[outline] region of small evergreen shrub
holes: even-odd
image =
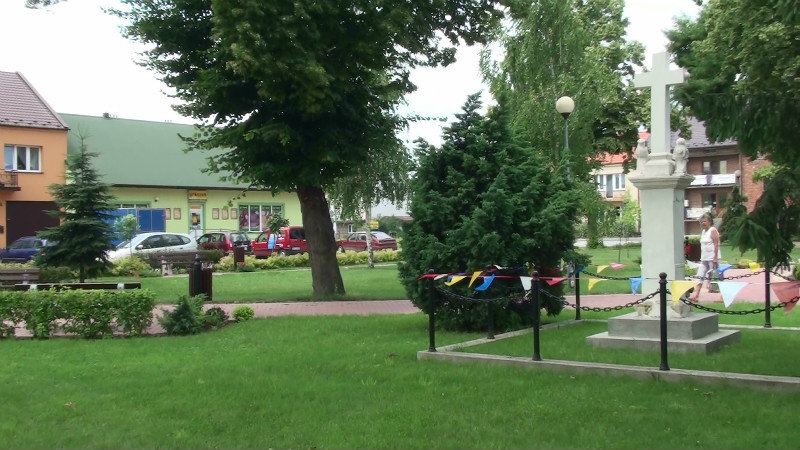
[[[110,273],[115,276],[145,276],[156,275],[149,264],[137,256],[129,256],[113,262],[113,266]]]
[[[243,322],[251,319],[255,316],[254,311],[250,306],[244,305],[240,305],[235,308],[232,313],[233,318],[238,322]]]
[[[168,335],[185,335],[196,334],[202,330],[204,321],[204,315],[202,311],[202,305],[205,299],[204,295],[195,296],[190,298],[183,294],[179,299],[176,308],[172,311],[165,311],[164,315],[158,320]]]
[[[69,281],[73,281],[78,279],[78,273],[73,269],[63,266],[45,266],[40,268],[39,281],[45,283],[57,283]]]
[[[228,315],[224,310],[219,307],[214,307],[205,311],[203,318],[203,326],[207,329],[214,329],[222,327],[228,319]]]

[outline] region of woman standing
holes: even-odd
[[[720,246],[720,238],[718,230],[712,226],[712,219],[710,213],[704,213],[700,220],[701,225],[703,229],[701,235],[700,243],[701,249],[700,266],[697,273],[699,281],[689,299],[696,302],[702,286],[709,287],[709,281],[714,271],[716,271],[721,257]]]

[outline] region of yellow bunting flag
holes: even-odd
[[[598,265],[598,267],[597,272],[599,273],[603,271],[604,270],[610,266],[608,265]]]
[[[477,271],[473,273],[473,274],[469,284],[469,287],[471,287],[475,280],[480,276],[482,272],[481,271]]]
[[[670,291],[672,296],[673,303],[677,303],[681,296],[682,296],[690,289],[696,285],[696,282],[692,281],[671,281]]]
[[[453,276],[451,280],[444,283],[445,285],[450,286],[451,286],[457,283],[466,278],[466,276]]]
[[[590,278],[588,281],[588,287],[590,292],[594,286],[595,285],[600,282],[606,280],[602,279],[594,278]]]
[[[750,262],[749,265],[750,270],[753,272],[754,272],[761,268],[760,264],[756,262]]]

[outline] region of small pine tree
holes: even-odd
[[[534,266],[541,271],[557,266],[565,251],[572,248],[574,240],[574,224],[579,203],[575,191],[567,186],[564,173],[552,169],[552,164],[532,152],[509,132],[508,120],[502,105],[492,108],[486,117],[477,112],[482,107],[477,95],[469,97],[458,120],[445,130],[443,146],[437,148],[422,142],[418,148],[418,167],[412,183],[410,208],[414,221],[404,227],[403,250],[405,262],[400,268],[401,278],[413,302],[424,311],[428,308],[427,286],[416,279],[430,268],[451,273],[482,269],[489,265],[517,268]],[[438,323],[448,329],[476,330],[486,327],[486,305],[482,303],[445,302],[437,312]],[[494,311],[496,329],[508,328],[526,320],[531,306],[514,311],[514,304]],[[506,288],[519,290],[519,280],[505,286],[496,280],[487,296],[496,296]],[[544,305],[549,313],[557,313],[563,307],[559,301]],[[471,292],[464,283],[454,288]]]
[[[108,267],[107,251],[113,248],[112,241],[112,228],[109,224],[112,218],[107,212],[111,209],[109,187],[101,182],[99,175],[92,165],[91,160],[96,155],[87,151],[86,143],[82,141],[79,152],[67,158],[67,182],[63,184],[53,184],[48,187],[59,209],[55,214],[61,221],[60,225],[39,233],[40,237],[56,244],[46,250],[39,261],[44,266],[66,266],[77,270],[82,283],[88,277],[95,277]]]

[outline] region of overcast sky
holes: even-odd
[[[0,0],[0,71],[21,72],[57,112],[98,116],[108,113],[119,118],[193,123],[171,109],[172,100],[165,93],[169,90],[153,73],[136,64],[143,47],[122,37],[120,33],[121,20],[104,13],[101,8],[118,6],[117,0],[72,0],[40,10],[24,8],[24,0]],[[459,49],[456,63],[446,68],[415,70],[411,79],[419,88],[407,98],[409,112],[428,117],[447,117],[450,121],[469,95],[484,88],[478,73],[478,50],[474,48]],[[682,14],[696,16],[699,7],[691,0],[627,0],[625,14],[630,20],[627,37],[644,43],[646,50],[646,66],[650,66],[650,54],[665,50],[666,40],[662,30],[672,28],[675,17]],[[409,142],[421,136],[435,144],[440,142],[441,122],[416,123],[401,137]]]

